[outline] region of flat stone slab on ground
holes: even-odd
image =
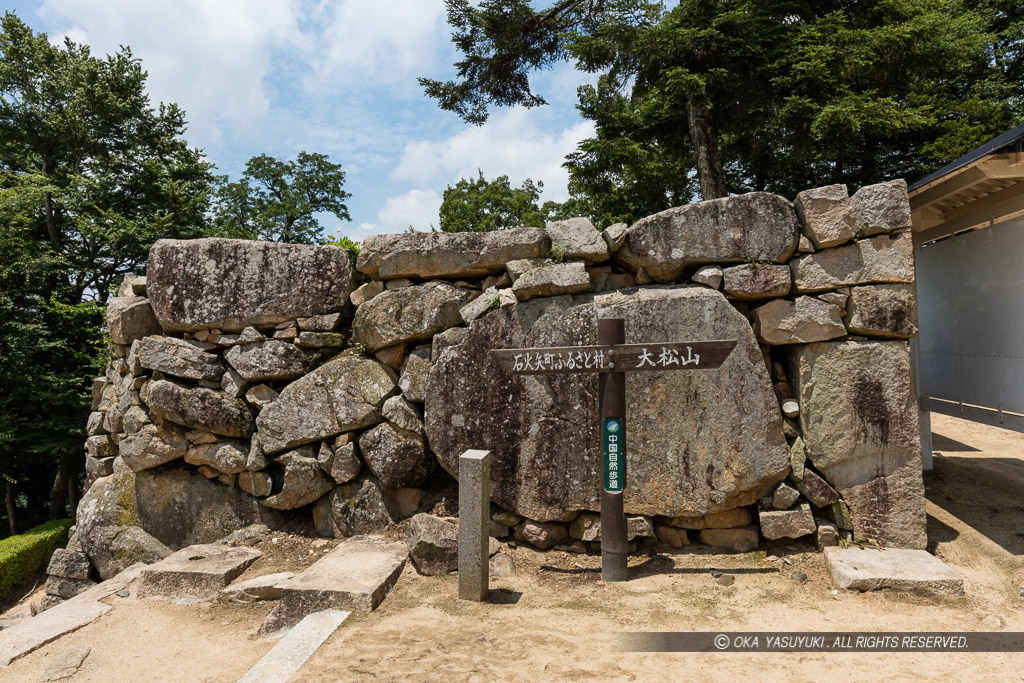
[[[202,544],[187,547],[144,569],[139,580],[139,597],[157,597],[210,599],[216,597],[224,587],[237,577],[263,554],[259,550],[245,547],[227,547],[209,544]]]
[[[60,651],[47,665],[40,680],[45,683],[69,678],[75,675],[92,650],[87,646],[73,646]]]
[[[944,596],[964,594],[963,579],[949,566],[924,550],[908,549],[887,549],[883,550],[850,548],[828,547],[824,550],[827,565],[834,584],[837,588],[867,591],[885,588],[896,590]]]
[[[382,602],[396,582],[407,559],[408,549],[405,543],[389,541],[377,536],[354,536],[338,546],[299,575],[280,584],[283,590],[281,602],[268,616],[261,627],[261,634],[271,636],[292,627],[308,614],[330,608],[371,611]]]
[[[253,578],[233,584],[222,590],[224,595],[238,602],[249,603],[264,600],[278,599],[282,596],[283,590],[281,584],[294,576],[293,572],[279,572]]]
[[[307,615],[240,679],[237,683],[284,683],[291,678],[320,646],[350,615],[349,611],[325,610]]]
[[[100,602],[68,600],[34,617],[20,621],[15,625],[0,632],[0,666],[6,666],[15,660],[68,633],[87,625],[113,608]]]

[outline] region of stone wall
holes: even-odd
[[[698,542],[744,550],[759,543],[814,535],[825,545],[851,534],[889,546],[925,547],[925,518],[918,429],[907,340],[916,334],[913,257],[905,182],[863,187],[850,198],[844,185],[803,191],[794,202],[762,192],[680,207],[599,232],[585,218],[492,233],[408,233],[367,238],[354,273],[343,249],[225,240],[159,241],[150,252],[148,278],[128,278],[108,309],[114,359],[96,384],[87,440],[88,491],[79,507],[77,539],[103,577],[190,543],[212,541],[251,523],[279,526],[291,519],[311,519],[318,534],[337,537],[375,531],[424,507],[432,488],[457,475],[457,456],[468,447],[492,450],[493,536],[580,551],[596,548],[601,476],[595,375],[508,376],[489,360],[489,349],[594,344],[597,317],[625,317],[628,343],[736,339],[738,345],[719,370],[628,374],[627,401],[630,536],[637,544]]]

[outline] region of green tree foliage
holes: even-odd
[[[324,241],[323,229],[316,216],[317,212],[329,212],[347,222],[350,217],[344,201],[352,195],[342,190],[345,175],[340,164],[331,163],[326,155],[300,151],[295,161],[282,161],[264,154],[250,158],[240,181],[232,183],[224,182],[218,190],[214,222],[223,234],[232,237],[293,243],[318,244]]]
[[[597,84],[580,87],[580,112],[596,124],[597,133],[567,159],[573,195],[588,200],[600,221],[633,219],[700,196],[709,198],[746,190],[769,190],[789,195],[810,186],[839,181],[857,186],[896,177],[918,178],[1013,125],[1024,112],[1021,4],[1007,0],[874,0],[852,3],[836,0],[682,0],[677,4],[644,0],[563,0],[535,10],[528,0],[446,0],[454,42],[463,55],[454,81],[420,80],[429,96],[472,123],[482,123],[493,106],[545,104],[531,86],[530,75],[560,60],[572,61],[578,69],[599,74]]]
[[[0,475],[6,487],[8,527],[16,526],[10,515],[16,502],[25,526],[47,516],[66,517],[68,482],[81,467],[83,430],[89,410],[91,382],[104,363],[101,329],[104,304],[110,291],[128,273],[141,271],[151,244],[161,237],[191,238],[208,232],[207,212],[214,181],[209,163],[183,140],[184,113],[173,104],[152,107],[145,93],[146,74],[127,48],[100,60],[87,47],[68,40],[53,46],[45,34],[36,34],[11,12],[0,20],[0,293]]]
[[[439,211],[440,227],[443,232],[480,232],[526,226],[533,227],[544,227],[546,217],[537,204],[544,184],[527,178],[518,189],[511,186],[508,176],[504,175],[489,182],[478,169],[478,179],[460,179],[454,187],[450,186],[443,192],[443,201]]]

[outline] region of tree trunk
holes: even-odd
[[[6,482],[5,489],[5,501],[9,527],[9,532],[11,536],[17,535],[18,531],[16,519],[16,514],[14,500],[13,487],[10,482]]]
[[[65,505],[67,501],[67,497],[68,483],[70,478],[72,461],[71,456],[66,453],[62,453],[59,457],[57,470],[52,488],[50,494],[50,502],[49,519],[60,519],[65,517]]]
[[[44,202],[44,210],[48,235],[53,249],[59,253],[61,249],[61,241],[59,232],[56,226],[56,220],[52,193],[46,191]],[[48,177],[51,171],[51,165],[48,160],[44,160],[42,166],[42,173]]]
[[[67,485],[67,496],[72,518],[76,518],[79,499],[79,492],[78,477],[73,475],[68,478]]]
[[[695,159],[702,199],[706,200],[725,197],[728,193],[712,124],[711,111],[703,104],[691,97],[687,99],[687,113],[690,137]]]

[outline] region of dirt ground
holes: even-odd
[[[935,468],[925,475],[930,549],[964,577],[966,596],[952,600],[891,593],[833,592],[820,553],[780,548],[771,552],[792,562],[767,560],[764,550],[741,555],[716,554],[698,547],[631,558],[631,580],[621,585],[600,583],[600,556],[510,549],[518,575],[491,579],[491,599],[482,604],[457,600],[457,576],[422,577],[409,565],[390,596],[375,613],[353,615],[311,658],[293,680],[310,681],[384,680],[427,681],[735,680],[752,676],[788,681],[1024,680],[1024,653],[886,654],[854,653],[734,654],[619,653],[614,644],[615,633],[634,631],[1024,631],[1024,459],[1024,435],[933,414]],[[47,664],[68,646],[87,645],[92,651],[72,681],[236,681],[276,642],[257,638],[254,633],[271,606],[236,606],[221,602],[188,606],[110,597],[116,609],[89,625],[0,670],[0,681],[40,681]],[[278,535],[258,546],[269,553],[247,571],[246,577],[307,566],[336,543]],[[719,585],[710,573],[716,568],[736,577],[732,586]],[[806,584],[790,578],[796,569],[808,575]]]

